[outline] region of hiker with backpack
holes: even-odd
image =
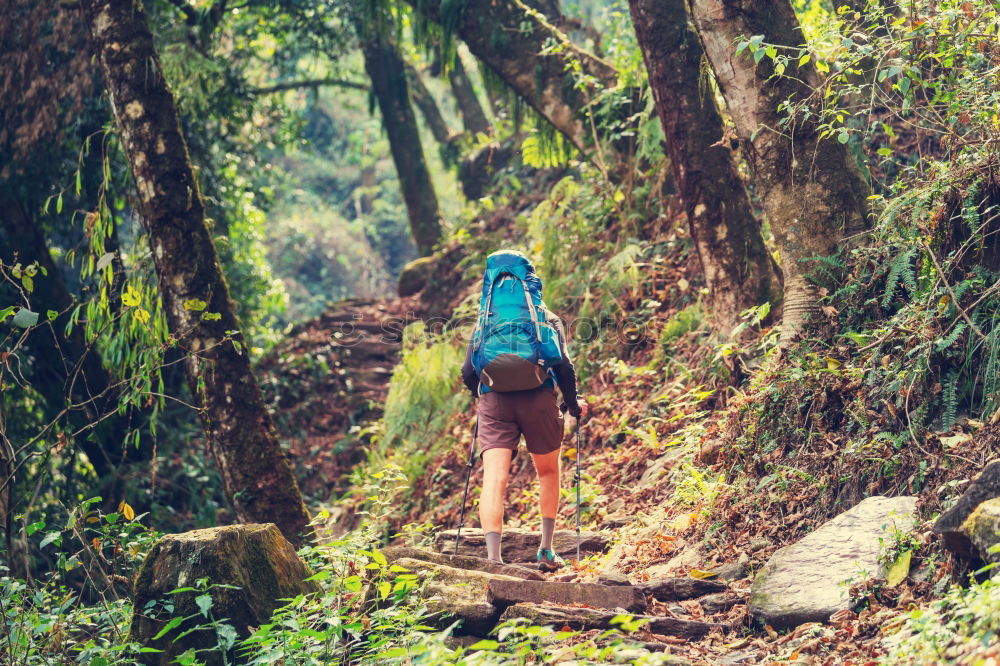
[[[523,434],[538,477],[542,523],[542,534],[537,556],[539,568],[544,571],[558,571],[566,562],[551,548],[560,495],[560,453],[563,430],[563,411],[567,411],[579,422],[586,414],[587,404],[578,400],[575,369],[567,353],[562,322],[546,308],[542,300],[542,283],[529,259],[519,251],[505,250],[491,254],[487,259],[477,324],[469,343],[462,371],[463,381],[477,400],[476,436],[484,468],[479,513],[489,559],[501,562],[501,540],[505,495],[511,461]],[[562,411],[558,405],[555,390],[557,385],[562,395]],[[469,473],[474,462],[470,454]]]

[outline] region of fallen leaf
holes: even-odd
[[[911,562],[912,551],[905,549],[896,559],[889,569],[886,575],[886,586],[890,588],[898,586],[908,575]]]
[[[688,575],[692,577],[698,579],[707,579],[712,578],[717,576],[716,572],[705,571],[697,569],[692,569],[688,571]]]

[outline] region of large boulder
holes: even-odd
[[[398,295],[402,298],[419,293],[425,288],[434,272],[437,262],[436,258],[432,256],[418,258],[406,264],[400,273],[398,281]]]
[[[942,513],[933,526],[933,531],[942,536],[945,544],[950,550],[961,556],[969,556],[974,554],[973,545],[968,535],[962,528],[967,518],[985,501],[1000,497],[1000,460],[987,465],[979,475],[972,482],[953,507]]]
[[[906,530],[911,527],[916,508],[916,497],[869,497],[825,524],[798,542],[777,551],[757,575],[752,585],[749,608],[754,617],[776,628],[786,628],[812,621],[826,621],[833,613],[853,606],[845,581],[858,581],[864,576],[880,579],[885,576],[879,561],[883,540],[889,540],[894,529]]]
[[[995,498],[981,503],[969,516],[962,525],[962,530],[976,549],[981,558],[989,562],[1000,563],[1000,552],[989,552],[992,548],[1000,543],[1000,498]]]
[[[495,581],[509,581],[526,582],[522,579],[478,571],[469,571],[445,565],[409,558],[400,558],[393,563],[416,574],[424,583],[421,594],[432,616],[428,619],[428,623],[443,629],[460,620],[455,633],[486,636],[496,623],[501,610],[494,605],[488,595],[488,583]]]
[[[203,529],[165,536],[156,543],[144,561],[134,586],[134,610],[128,641],[161,651],[140,653],[140,662],[149,665],[166,665],[188,650],[196,650],[198,658],[210,666],[224,663],[222,652],[215,646],[248,636],[252,628],[267,622],[275,609],[283,604],[280,600],[319,591],[317,584],[306,580],[312,573],[274,524],[249,524]],[[180,638],[183,633],[211,620],[224,620],[231,630],[197,629]],[[207,586],[199,589],[200,579],[207,579]],[[187,591],[170,594],[181,587]],[[157,637],[169,624],[169,630]],[[175,618],[189,618],[179,623]]]
[[[503,559],[508,562],[537,563],[537,552],[541,537],[540,532],[514,528],[507,528],[503,531],[501,547]],[[480,528],[463,528],[459,541],[458,554],[463,555],[481,556],[486,553],[485,536]],[[553,550],[565,558],[575,558],[576,548],[576,532],[571,530],[555,530],[553,538]],[[585,555],[605,551],[609,545],[608,537],[600,533],[583,531],[581,535],[581,555]],[[455,545],[456,529],[442,531],[436,536],[435,547],[439,552],[452,553]]]

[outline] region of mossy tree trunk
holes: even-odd
[[[474,136],[480,133],[487,133],[490,128],[490,124],[458,53],[455,53],[454,60],[447,69],[447,75],[466,131]]]
[[[366,68],[381,115],[407,210],[413,239],[422,257],[430,255],[441,236],[441,223],[438,202],[425,158],[414,113],[410,101],[404,63],[398,50],[388,37],[376,33],[362,36],[362,50]],[[358,33],[363,34],[369,32],[361,25]]]
[[[802,45],[803,35],[789,0],[687,0],[690,14],[741,141],[779,251],[784,283],[781,341],[786,343],[800,332],[809,316],[819,311],[820,291],[815,282],[817,257],[828,257],[837,253],[845,239],[867,228],[866,198],[870,191],[848,149],[833,137],[822,139],[815,118],[797,119],[793,127],[783,127],[779,105],[790,98],[803,100],[818,79],[811,62],[799,67],[792,63],[786,76],[771,78],[775,71],[767,56],[757,66],[747,51],[736,54],[738,40],[764,34],[765,42],[795,47]]]
[[[723,125],[709,85],[700,85],[702,52],[697,36],[690,27],[684,0],[630,0],[629,4],[635,30],[648,72],[650,86],[664,133],[673,174],[710,292],[710,303],[713,326],[725,335],[739,322],[739,313],[749,307],[768,302],[777,307],[781,298],[781,285],[772,260],[763,242],[759,223],[754,216],[746,190],[737,172],[731,151],[723,142]]]
[[[578,60],[582,75],[592,77],[604,87],[615,87],[618,73],[608,63],[581,49],[569,45],[558,53],[542,55],[554,34],[553,28],[560,22],[559,17],[546,14],[555,10],[550,3],[538,3],[533,0],[467,0],[461,3],[451,3],[440,0],[407,0],[423,16],[452,30],[468,47],[473,54],[583,153],[593,159],[594,151],[592,132],[584,114],[587,96],[577,89],[571,69],[573,60]],[[526,7],[534,12],[525,12]]]
[[[122,142],[136,183],[138,208],[149,237],[154,265],[171,333],[186,351],[184,368],[227,493],[239,519],[248,522],[274,522],[290,541],[301,544],[310,520],[293,474],[280,447],[250,363],[212,238],[206,225],[204,206],[181,132],[174,100],[162,73],[145,12],[140,0],[81,0]]]

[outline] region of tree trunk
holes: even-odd
[[[556,54],[541,55],[554,35],[553,24],[559,24],[559,17],[539,17],[552,10],[549,3],[537,5],[534,0],[470,0],[460,3],[451,3],[440,0],[406,0],[429,20],[451,26],[473,54],[587,156],[594,158],[592,134],[584,114],[585,107],[589,100],[577,89],[570,68],[574,59],[579,61],[582,75],[592,77],[604,87],[615,87],[618,75],[613,67],[591,54],[570,44]],[[525,5],[541,13],[537,15],[525,12]]]
[[[450,144],[459,135],[450,128],[442,115],[436,102],[424,83],[419,73],[412,65],[405,64],[406,76],[411,98],[414,104],[419,110],[436,141],[443,146]]]
[[[81,0],[113,109],[116,123],[137,186],[139,210],[149,237],[161,294],[171,332],[188,352],[185,357],[185,373],[220,471],[224,489],[242,522],[274,522],[288,539],[300,544],[309,528],[309,516],[288,463],[280,447],[254,376],[213,241],[206,225],[204,206],[180,129],[175,103],[162,73],[145,12],[139,0]],[[198,300],[207,304],[204,316]]]
[[[380,110],[407,210],[413,239],[422,257],[430,255],[441,236],[441,225],[437,198],[426,162],[415,117],[410,102],[403,61],[396,47],[387,37],[374,34],[363,39],[362,49],[366,68]]]
[[[45,399],[49,416],[53,417],[70,404],[77,405],[67,415],[72,428],[83,431],[77,439],[80,447],[87,456],[98,477],[105,477],[122,461],[143,459],[142,452],[122,446],[128,427],[127,420],[116,413],[118,394],[97,350],[92,348],[85,339],[82,326],[75,326],[66,335],[66,325],[74,300],[63,280],[60,270],[53,261],[40,228],[24,203],[5,193],[0,193],[0,223],[7,241],[0,257],[10,263],[16,253],[18,261],[25,265],[37,261],[46,274],[39,273],[34,280],[34,290],[30,295],[33,309],[42,313],[52,310],[62,313],[52,324],[31,332],[25,343],[34,360],[31,366],[32,385]]]
[[[784,281],[782,340],[785,344],[801,331],[808,317],[819,310],[819,289],[816,284],[816,258],[835,255],[846,238],[867,228],[866,197],[870,192],[846,146],[831,137],[821,140],[815,122],[796,119],[795,126],[777,133],[782,116],[777,107],[788,98],[804,99],[817,77],[812,64],[797,68],[790,63],[788,76],[770,78],[774,71],[769,58],[762,59],[757,67],[749,53],[735,54],[738,39],[764,34],[766,42],[798,47],[803,36],[789,0],[687,0],[691,16],[744,148],[779,251]]]
[[[453,63],[447,69],[447,75],[466,131],[474,136],[481,133],[487,133],[490,128],[490,124],[486,117],[482,106],[464,67],[460,56],[456,51]]]
[[[709,88],[699,86],[702,51],[696,35],[690,27],[684,0],[629,0],[633,23],[648,72],[649,82],[663,129],[673,174],[710,292],[710,303],[713,326],[725,335],[739,322],[739,313],[747,308],[768,302],[777,307],[781,298],[781,286],[771,258],[765,246],[745,188],[737,173],[732,154],[723,143],[723,124]]]

